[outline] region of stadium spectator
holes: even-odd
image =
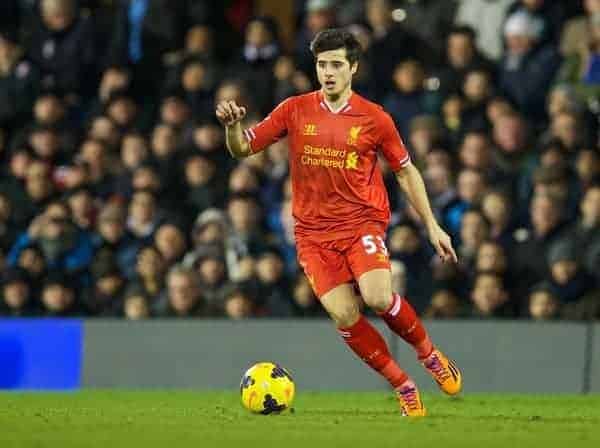
[[[481,318],[507,318],[516,317],[515,304],[506,288],[502,276],[492,273],[481,272],[476,275],[471,295],[471,299],[473,304],[473,316]]]
[[[506,277],[508,270],[508,258],[504,248],[499,244],[490,240],[480,243],[475,257],[474,266],[474,270],[477,272],[492,272]]]
[[[185,195],[184,204],[187,216],[194,216],[203,210],[213,207],[222,207],[225,199],[225,188],[218,174],[218,168],[216,163],[213,158],[201,153],[191,153],[185,160],[184,164],[185,188]]]
[[[78,229],[72,222],[68,208],[63,202],[52,202],[32,222],[27,231],[20,235],[11,249],[8,258],[9,264],[15,266],[21,252],[34,241],[40,245],[48,264],[48,268],[58,273],[65,272],[70,275],[80,275],[87,269],[92,259],[93,249],[91,238],[89,234]],[[80,281],[85,280],[80,277]]]
[[[167,264],[172,265],[180,261],[187,248],[187,242],[184,230],[174,221],[168,221],[161,224],[157,229],[154,235],[154,245],[159,251]]]
[[[140,243],[135,238],[127,229],[126,224],[126,215],[123,206],[115,202],[111,203],[109,202],[100,210],[96,224],[96,231],[93,236],[93,242],[96,252],[102,249],[108,249],[113,253],[118,267],[123,274],[128,278],[134,277],[135,267],[136,254],[140,247]]]
[[[512,233],[514,229],[514,222],[510,200],[505,194],[500,191],[495,190],[491,190],[484,195],[481,201],[481,208],[484,215],[490,225],[490,238],[502,245],[506,249],[512,244]]]
[[[429,47],[416,47],[419,48],[427,48],[429,54],[434,55],[437,61],[443,52],[444,40],[452,26],[455,17],[456,9],[456,0],[439,2],[432,0],[423,0],[416,2],[409,0],[401,0],[397,3],[405,12],[405,16],[402,24],[422,39],[420,40],[428,43]]]
[[[452,291],[448,289],[441,289],[435,292],[434,292],[431,298],[431,302],[423,314],[424,318],[435,319],[449,319],[461,317],[463,306],[456,294]]]
[[[97,98],[102,104],[106,104],[113,95],[117,92],[126,91],[131,87],[132,81],[131,73],[126,66],[113,65],[106,68],[103,73],[100,81],[97,93]]]
[[[273,101],[273,93],[272,86],[274,82],[274,75],[273,71],[276,60],[281,53],[281,44],[279,40],[279,32],[277,23],[270,17],[258,16],[251,19],[246,28],[244,45],[240,54],[232,64],[232,73],[247,85],[252,86],[250,93],[252,97],[252,102],[261,114],[267,113]]]
[[[187,55],[191,55],[201,57],[210,62],[213,63],[215,58],[215,37],[213,28],[207,24],[197,23],[190,27],[186,33],[184,51]]]
[[[164,76],[163,67],[163,58],[168,52],[173,52],[182,47],[184,37],[186,6],[187,2],[178,2],[174,4],[163,0],[127,0],[120,3],[113,26],[112,38],[109,44],[108,62],[123,65],[131,65],[134,69],[133,75],[135,88],[141,96],[144,91],[156,91]]]
[[[254,313],[254,306],[252,300],[247,293],[241,290],[235,290],[228,295],[225,300],[225,316],[231,319],[238,320],[253,317]]]
[[[521,296],[534,284],[543,280],[548,277],[547,259],[548,251],[551,245],[559,239],[561,231],[565,228],[562,214],[563,204],[553,196],[547,195],[536,195],[531,199],[530,210],[530,228],[516,229],[511,263],[515,268],[516,282],[515,288]],[[533,258],[531,254],[537,254]]]
[[[256,295],[259,312],[272,317],[291,317],[295,314],[292,299],[292,291],[290,281],[285,272],[283,260],[277,249],[270,247],[258,255],[256,262],[256,276],[257,284]]]
[[[145,296],[150,306],[154,308],[159,300],[159,296],[163,291],[165,284],[165,274],[168,270],[169,266],[164,261],[159,251],[154,246],[145,246],[137,252],[135,267],[135,273],[127,288],[126,295],[129,295],[132,290]]]
[[[0,128],[11,129],[18,129],[31,115],[31,109],[36,97],[36,92],[40,89],[38,69],[24,56],[23,51],[18,45],[17,32],[2,28],[0,32]]]
[[[561,2],[546,0],[517,0],[509,9],[507,13],[508,18],[515,13],[524,12],[529,14],[540,22],[541,28],[541,40],[545,42],[549,42],[554,45],[558,44],[561,29],[566,18],[566,6]]]
[[[492,98],[493,92],[492,77],[491,73],[483,69],[475,69],[469,71],[465,74],[462,86],[462,91],[465,101],[461,111],[462,116],[461,119],[462,126],[467,130],[488,128],[489,125],[485,117],[485,113],[487,108],[487,102]]]
[[[375,89],[374,99],[382,101],[386,93],[393,89],[393,72],[398,62],[410,59],[417,60],[426,65],[432,65],[434,57],[430,45],[416,34],[393,20],[391,2],[387,0],[367,0],[365,4],[366,20],[373,34],[373,39],[366,52],[366,57],[374,69],[372,73],[372,83]],[[394,59],[388,56],[394,54]]]
[[[600,179],[600,156],[599,152],[592,149],[582,149],[577,156],[575,163],[575,169],[579,186],[581,191],[585,192],[594,185],[594,183]]]
[[[150,239],[158,226],[163,214],[157,205],[155,196],[151,191],[145,190],[140,190],[133,193],[129,206],[127,222],[127,228],[140,243],[147,243]]]
[[[465,26],[455,26],[450,31],[446,39],[445,58],[447,63],[436,74],[439,79],[439,88],[446,95],[460,91],[466,74],[474,70],[482,70],[486,72],[493,73],[495,68],[493,64],[484,57],[479,51],[476,46],[476,37],[475,32],[471,27]]]
[[[549,249],[547,257],[550,275],[549,281],[556,296],[562,304],[567,304],[581,301],[585,293],[591,290],[595,287],[594,280],[581,266],[576,251],[576,247],[575,242],[565,239],[556,243]]]
[[[581,100],[592,101],[600,95],[600,68],[598,68],[600,55],[600,9],[587,19],[588,34],[579,44],[576,52],[569,55],[564,61],[558,76],[558,81],[569,82],[574,88]]]
[[[385,97],[383,101],[383,105],[393,118],[396,125],[402,135],[408,135],[410,122],[417,116],[435,112],[437,105],[437,98],[434,94],[425,90],[424,85],[424,71],[422,66],[417,60],[406,60],[395,67],[393,73],[394,90]]]
[[[154,161],[148,161],[135,168],[131,177],[131,189],[134,191],[146,190],[152,192],[157,197],[161,198],[161,203],[167,203],[172,195],[176,193],[175,188],[167,189],[163,186],[164,181],[159,172],[159,168]]]
[[[195,272],[191,269],[186,268],[180,265],[175,265],[169,271],[167,275],[167,288],[163,296],[158,301],[156,311],[157,315],[164,317],[198,317],[207,315],[205,308],[205,301],[201,294],[200,284]]]
[[[433,211],[441,219],[442,212],[448,205],[456,200],[456,191],[452,177],[451,167],[440,163],[428,165],[424,172],[424,178],[426,182],[431,199]]]
[[[600,13],[600,1],[596,0],[583,0],[583,6],[585,13],[569,20],[565,23],[562,29],[562,33],[560,43],[560,50],[563,55],[567,57],[576,54],[585,43],[589,41],[590,28],[592,18],[595,14]]]
[[[552,44],[543,42],[544,24],[540,18],[526,11],[517,11],[509,16],[504,27],[504,32],[506,43],[506,50],[500,64],[499,81],[499,87],[503,90],[510,100],[517,104],[521,112],[536,120],[543,120],[543,109],[545,93],[550,86],[559,67],[560,57]]]
[[[166,92],[159,107],[159,118],[162,123],[172,126],[176,130],[178,137],[185,126],[190,118],[191,114],[191,108],[187,101],[186,92],[181,88],[175,88]]]
[[[87,173],[88,184],[94,191],[94,193],[102,198],[108,197],[113,191],[115,178],[113,172],[113,161],[108,149],[105,144],[100,141],[88,139],[81,144],[76,159],[85,165]]]
[[[589,273],[595,275],[597,279],[600,279],[600,275],[598,275],[598,257],[600,253],[600,186],[595,185],[587,189],[579,204],[580,216],[577,220],[564,230],[561,240],[568,239],[572,240],[575,245],[578,261]]]
[[[79,187],[79,188],[68,191],[66,201],[70,209],[71,216],[74,223],[80,230],[87,231],[92,231],[95,224],[97,211],[94,204],[94,197],[90,189],[83,187]]]
[[[29,278],[26,271],[21,268],[11,268],[3,270],[2,279],[2,287],[1,291],[2,301],[0,304],[0,316],[26,317],[35,315],[33,290],[29,282]]]
[[[87,314],[92,316],[107,317],[115,317],[119,316],[123,307],[123,300],[122,296],[125,286],[125,278],[118,266],[114,258],[114,254],[108,250],[99,254],[97,253],[93,262],[90,268],[92,280],[92,285],[82,295],[81,300]]]
[[[460,25],[467,25],[473,28],[476,32],[477,46],[485,56],[495,61],[500,59],[503,50],[502,29],[505,17],[509,8],[514,2],[514,0],[495,0],[490,2],[489,0],[459,0],[456,15],[456,22]]]
[[[289,55],[282,55],[276,61],[273,68],[273,72],[275,85],[273,102],[278,103],[293,95],[304,93],[310,90],[311,86],[311,82],[307,75],[302,72],[298,69],[294,60]]]
[[[577,98],[575,91],[571,85],[567,83],[561,83],[559,82],[551,88],[547,96],[546,112],[550,119],[561,113],[581,114],[583,107],[582,101]],[[545,137],[547,141],[549,137]]]
[[[29,40],[27,53],[32,62],[40,69],[40,73],[42,85],[47,88],[57,88],[71,96],[72,100],[92,92],[97,75],[97,69],[95,65],[97,56],[93,25],[91,19],[82,16],[74,0],[40,0],[39,5],[39,25],[34,27]]]
[[[482,211],[476,208],[472,208],[465,211],[461,219],[460,234],[460,243],[457,248],[459,255],[461,259],[459,263],[467,272],[472,270],[474,267],[478,250],[485,240],[489,239],[490,226]]]
[[[39,291],[47,272],[47,263],[40,245],[36,243],[32,243],[24,248],[19,255],[16,266],[25,270],[28,276],[28,283],[33,291]]]
[[[483,131],[467,131],[464,136],[458,150],[458,158],[463,168],[479,171],[483,173],[490,183],[495,184],[500,180],[500,175],[497,170],[493,155],[493,148],[490,140],[487,134]]]
[[[106,116],[99,115],[92,119],[88,129],[87,136],[92,139],[97,140],[106,145],[111,154],[117,151],[121,140],[121,134],[115,122]]]
[[[138,292],[133,290],[129,290],[124,299],[124,303],[123,314],[126,319],[133,320],[138,320],[145,319],[150,317],[150,308],[148,303],[148,299],[144,296],[143,292]]]
[[[80,306],[78,302],[78,298],[71,278],[62,272],[58,271],[52,271],[46,276],[43,287],[41,291],[41,301],[43,305],[43,309],[42,314],[47,317],[74,317],[83,315],[84,311]]]
[[[191,266],[196,262],[197,258],[208,252],[212,251],[216,247],[224,254],[226,249],[226,245],[229,229],[229,225],[225,213],[221,210],[217,208],[207,208],[196,216],[191,233],[192,249],[184,256],[183,264],[187,266]]]
[[[407,136],[407,142],[417,165],[418,166],[423,164],[429,152],[434,148],[442,144],[443,138],[443,129],[439,120],[434,115],[418,115],[411,120],[409,132]]]
[[[207,116],[212,107],[216,74],[212,73],[212,64],[198,56],[190,56],[183,60],[179,66],[174,69],[174,73],[171,75],[174,79],[166,83],[167,87],[173,89],[178,88],[182,89],[181,94],[185,102],[190,108],[193,116]]]
[[[231,232],[228,238],[228,243],[229,247],[234,247],[239,256],[248,255],[255,255],[261,252],[267,246],[260,220],[261,216],[260,207],[256,200],[253,196],[245,195],[237,195],[231,197],[228,202],[227,209],[228,216],[231,223]]]
[[[535,164],[536,158],[530,147],[530,128],[523,117],[514,112],[508,112],[498,116],[493,123],[493,128],[492,132],[494,145],[494,160],[499,171],[502,181],[497,186],[514,194],[518,194],[518,203],[520,204],[524,201],[523,196],[528,192],[523,192],[521,184]]]
[[[487,181],[483,173],[470,169],[463,169],[458,173],[457,188],[457,197],[455,201],[450,203],[443,211],[443,219],[451,233],[457,237],[459,236],[463,215],[470,207],[479,206],[481,199],[487,188]]]
[[[531,292],[528,298],[528,314],[532,319],[540,321],[553,319],[559,316],[560,304],[550,285],[546,283],[540,283],[532,288]]]
[[[233,290],[234,286],[229,280],[224,255],[218,247],[213,246],[210,249],[206,248],[202,254],[196,259],[193,265],[202,288],[202,294],[210,313],[214,315],[223,315],[225,308],[225,300],[228,294]]]

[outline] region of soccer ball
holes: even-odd
[[[292,378],[286,369],[276,364],[268,362],[262,362],[254,365],[246,371],[242,378],[240,386],[241,401],[244,407],[252,412],[264,414],[278,413],[290,408],[295,394],[295,385]]]

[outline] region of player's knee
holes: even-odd
[[[391,302],[392,292],[388,285],[373,284],[365,287],[361,290],[361,294],[367,306],[379,312],[383,312],[388,309]]]
[[[349,303],[338,306],[334,309],[330,310],[329,313],[331,317],[339,328],[347,328],[355,324],[359,320],[360,314],[357,304]]]

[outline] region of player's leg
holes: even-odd
[[[448,358],[438,349],[434,347],[428,334],[422,322],[417,315],[414,309],[405,298],[401,298],[399,294],[391,292],[391,274],[389,270],[381,269],[376,269],[363,273],[358,280],[362,297],[366,304],[374,309],[383,319],[391,330],[412,346],[415,350],[420,361],[433,377],[443,391],[448,394],[454,395],[460,392],[462,385],[462,375],[452,360]]]
[[[353,273],[358,280],[361,295],[366,304],[377,312],[383,319],[391,330],[412,346],[415,350],[420,361],[433,377],[443,391],[452,395],[458,393],[462,386],[462,379],[461,374],[452,361],[434,347],[424,326],[413,308],[407,300],[392,292],[391,283],[391,274],[382,232],[378,234],[377,229],[370,229],[370,232],[358,239],[347,252],[347,259]]]
[[[359,298],[355,295],[353,287],[346,282],[334,288],[320,297],[322,305],[334,321],[343,340],[357,356],[386,379],[394,389],[399,399],[403,415],[412,416],[424,416],[426,412],[417,389],[414,383],[405,372],[401,369],[393,358],[384,339],[377,329],[359,312]]]
[[[426,358],[433,351],[433,345],[424,326],[407,300],[402,300],[399,295],[392,292],[391,281],[391,273],[389,269],[376,268],[363,273],[358,278],[360,292],[366,305],[373,309],[376,313],[380,315],[393,332],[401,337],[414,348],[419,358]]]
[[[361,314],[359,307],[359,300],[349,282],[353,281],[352,273],[349,268],[344,257],[340,252],[326,249],[319,246],[302,241],[297,241],[298,257],[300,263],[322,305],[331,317],[344,341],[354,353],[368,365],[383,376],[395,390],[405,390],[404,402],[401,401],[403,415],[425,415],[425,410],[422,406],[412,382],[404,371],[400,368],[392,357],[384,339],[374,326]]]

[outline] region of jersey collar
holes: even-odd
[[[320,107],[325,110],[331,113],[336,114],[340,114],[350,112],[352,109],[352,105],[355,94],[353,91],[347,101],[341,106],[337,110],[333,110],[327,103],[324,98],[324,95],[320,89],[317,93],[317,99],[318,97]]]

